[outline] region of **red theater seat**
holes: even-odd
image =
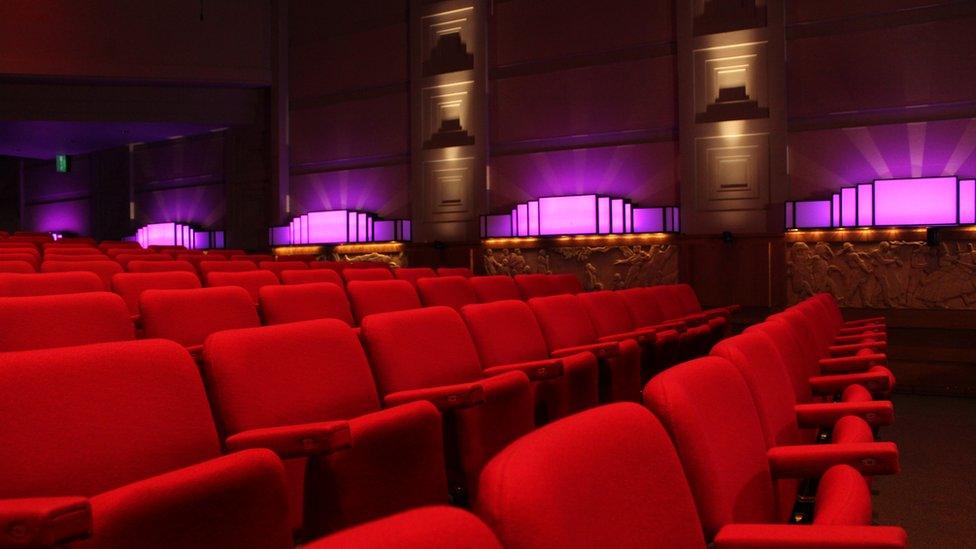
[[[212,272],[206,275],[206,282],[208,287],[232,286],[241,287],[247,291],[255,305],[259,303],[259,291],[262,287],[272,285],[279,285],[279,281],[275,274],[266,270],[253,270],[255,271],[232,272]]]
[[[81,246],[67,246],[45,245],[43,249],[45,256],[50,255],[103,255],[99,249],[87,245]]]
[[[578,299],[592,321],[600,341],[613,341],[625,338],[634,339],[641,345],[642,377],[642,384],[649,380],[652,375],[677,362],[679,348],[680,334],[673,325],[639,327],[634,321],[620,292],[610,291],[597,291],[579,294]]]
[[[143,250],[142,246],[137,242],[114,241],[108,240],[100,242],[97,247],[101,250],[105,251],[113,249],[130,249]]]
[[[271,325],[328,318],[341,320],[348,325],[352,326],[354,322],[349,302],[341,286],[330,283],[310,283],[306,284],[275,286],[264,286],[259,290],[261,309],[265,324]]]
[[[478,299],[468,279],[460,276],[444,276],[435,278],[422,278],[416,281],[417,290],[425,306],[447,306],[459,311],[465,305],[478,303]]]
[[[696,501],[707,539],[712,541],[723,527],[734,524],[783,524],[792,519],[796,492],[777,485],[780,480],[792,486],[794,479],[818,478],[817,503],[812,518],[813,525],[868,526],[871,522],[871,502],[869,489],[864,476],[896,472],[898,467],[897,447],[890,443],[868,443],[837,445],[796,445],[767,449],[760,421],[747,385],[734,366],[719,357],[705,357],[673,367],[653,378],[644,391],[644,403],[658,416],[673,439]]]
[[[456,311],[446,307],[431,307],[420,309],[371,315],[363,319],[361,336],[370,358],[379,391],[385,405],[392,406],[419,400],[430,400],[446,415],[445,424],[450,427],[445,440],[452,441],[447,450],[452,458],[448,462],[450,486],[461,502],[465,486],[468,496],[476,497],[477,479],[482,465],[502,448],[534,427],[530,381],[522,371],[512,371],[489,377],[484,376],[476,350],[463,321]]]
[[[131,273],[175,272],[179,271],[192,273],[196,276],[196,270],[192,264],[186,261],[175,260],[165,261],[150,261],[134,260],[128,262],[126,270]]]
[[[224,261],[220,260],[216,261],[204,260],[197,264],[201,277],[205,279],[208,274],[212,272],[239,272],[254,271],[258,269],[255,263],[248,261]]]
[[[118,257],[122,255],[131,256],[135,256],[139,255],[144,256],[153,256],[160,255],[153,251],[137,247],[135,248],[107,248],[102,250],[105,255],[117,260]],[[168,256],[169,254],[164,254]]]
[[[259,264],[264,261],[275,262],[275,256],[267,254],[236,254],[229,257],[230,260],[240,260],[251,261]]]
[[[550,275],[552,279],[551,283],[559,294],[571,294],[575,295],[583,292],[583,287],[577,275],[570,273],[559,273]]]
[[[18,253],[15,254],[11,253],[3,253],[2,249],[0,249],[0,261],[19,261],[30,265],[32,271],[36,271],[38,265],[41,265],[37,255]]]
[[[461,312],[478,353],[481,365],[489,373],[511,370],[523,370],[532,381],[536,423],[540,424],[597,405],[599,401],[598,363],[594,354],[585,351],[556,359],[551,358],[540,328],[529,306],[522,301],[508,300],[504,301],[464,306]]]
[[[123,269],[127,269],[129,263],[133,261],[141,261],[145,262],[154,261],[170,261],[173,259],[170,254],[156,253],[149,251],[145,253],[131,253],[127,249],[126,253],[115,255],[113,259],[121,265]]]
[[[0,354],[0,416],[18,420],[5,423],[0,453],[0,530],[18,534],[16,546],[53,546],[87,537],[91,547],[138,547],[142,549],[238,547],[290,548],[285,477],[280,460],[269,450],[249,450],[222,457],[210,409],[197,368],[183,349],[170,342],[156,340],[103,344],[52,350]]]
[[[278,274],[283,284],[289,285],[315,283],[331,283],[343,287],[343,282],[341,277],[338,272],[330,269],[307,269],[303,270],[284,270]]]
[[[199,353],[207,336],[220,330],[255,327],[261,324],[252,299],[245,289],[229,286],[223,287],[178,290],[146,290],[140,296],[140,311],[146,338],[160,338],[173,340],[188,348],[192,353]]]
[[[683,320],[673,318],[664,313],[650,288],[644,287],[621,290],[616,292],[623,300],[637,328],[654,327],[676,330],[679,334],[677,360],[687,359],[707,353],[711,332],[707,326],[692,326]]]
[[[440,414],[432,404],[422,400],[382,410],[366,356],[354,331],[343,322],[329,319],[215,333],[205,341],[204,374],[225,443],[230,451],[259,447],[272,449],[284,459],[291,479],[293,525],[301,524],[304,492],[304,531],[316,535],[415,507],[448,502]]]
[[[111,286],[111,277],[115,274],[119,273],[123,271],[122,266],[113,261],[44,261],[41,265],[40,271],[45,273],[60,272],[91,272],[99,276],[103,283],[103,289],[109,290]]]
[[[336,271],[337,273],[342,271],[350,262],[336,261],[322,261],[314,260],[308,262],[309,269],[326,269]]]
[[[361,323],[365,317],[372,314],[413,309],[422,307],[420,300],[414,287],[408,282],[400,280],[380,280],[376,281],[350,281],[347,285],[347,292],[357,323]]]
[[[349,261],[345,261],[339,262],[344,264],[346,269],[390,269],[391,265],[385,262],[377,261],[358,261],[353,260]]]
[[[70,346],[104,342],[130,340],[135,338],[134,327],[122,297],[106,292],[85,293],[42,296],[0,298],[0,352],[16,351]]]
[[[702,334],[694,356],[699,356],[708,352],[711,347],[725,335],[727,328],[726,318],[722,316],[710,317],[702,312],[689,312],[679,298],[679,292],[678,285],[660,285],[647,287],[647,292],[656,303],[658,308],[666,318],[673,320],[681,320],[693,330],[700,330]]]
[[[559,286],[552,275],[542,274],[520,274],[514,276],[514,280],[519,289],[522,299],[527,300],[536,297],[543,297],[555,295],[562,293]]]
[[[34,247],[0,247],[0,255],[5,255],[3,256],[12,255],[21,256],[28,255],[32,257],[34,262],[40,262],[41,255]]]
[[[412,268],[404,267],[393,270],[396,279],[405,280],[416,286],[419,279],[426,278],[433,278],[437,277],[437,273],[433,269],[426,267],[416,267]]]
[[[426,507],[405,512],[347,529],[303,546],[306,549],[340,549],[394,546],[398,549],[420,549],[445,548],[462,545],[467,549],[503,549],[495,535],[488,527],[469,512],[452,507]]]
[[[308,269],[308,265],[304,262],[300,261],[262,261],[258,264],[260,268],[272,272],[280,279],[281,272],[287,270],[295,271]]]
[[[497,534],[505,547],[516,549],[542,547],[663,547],[704,549],[705,545],[693,498],[678,459],[666,432],[652,414],[636,404],[620,403],[600,407],[571,416],[526,435],[503,450],[485,466],[480,479],[480,493],[476,511]]]
[[[61,261],[65,262],[69,261],[82,262],[107,261],[114,261],[107,256],[100,254],[85,255],[73,254],[66,255],[56,254],[45,254],[43,260],[44,261]]]
[[[36,269],[32,263],[24,260],[7,260],[0,256],[0,273],[35,273]]]
[[[501,275],[496,275],[492,276],[484,276],[472,277],[470,281],[480,302],[484,303],[505,300],[521,300],[522,296],[518,287],[512,277]]]
[[[153,289],[193,289],[200,288],[201,284],[195,273],[176,271],[168,272],[122,273],[114,275],[112,279],[112,290],[123,298],[131,315],[139,316],[139,297],[143,291]]]
[[[436,269],[437,275],[442,277],[451,276],[461,276],[466,278],[470,278],[474,276],[470,268],[464,267],[441,267]]]
[[[348,266],[340,272],[345,282],[360,281],[374,281],[393,280],[394,276],[388,268],[364,268]]]
[[[104,286],[101,279],[95,273],[85,272],[66,272],[62,273],[40,273],[36,274],[6,273],[0,273],[0,297],[32,296],[104,291]]]
[[[596,355],[600,363],[600,398],[602,402],[621,401],[639,401],[641,386],[640,348],[635,339],[627,338],[611,341],[601,341],[590,319],[576,295],[558,295],[531,299],[528,302],[541,328],[552,358],[560,358],[583,351],[589,351]]]

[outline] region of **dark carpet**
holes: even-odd
[[[893,400],[895,408],[895,425],[882,429],[881,438],[895,442],[899,445],[902,471],[898,475],[876,478],[874,486],[878,492],[873,501],[878,523],[900,525],[907,530],[910,547],[938,547],[944,549],[976,546],[976,399],[909,395],[894,395]]]

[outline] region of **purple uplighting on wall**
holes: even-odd
[[[637,208],[627,199],[588,194],[545,197],[517,205],[507,214],[492,214],[481,217],[481,234],[483,238],[502,238],[528,236],[553,236],[642,233],[655,232],[678,232],[678,207]]]
[[[793,201],[786,203],[786,229],[822,229],[826,228],[923,226],[969,224],[976,223],[976,180],[961,180],[954,176],[922,178],[880,179],[870,183],[843,188],[829,200],[815,200]]]

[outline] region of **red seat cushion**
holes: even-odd
[[[447,306],[459,311],[465,305],[478,303],[478,298],[468,279],[461,276],[443,276],[435,278],[420,278],[416,282],[418,292],[425,306]]]
[[[270,325],[327,318],[340,320],[351,327],[354,322],[349,302],[340,285],[329,283],[311,283],[304,284],[276,286],[272,285],[262,287],[259,292],[262,312],[265,323]],[[303,274],[331,271],[294,271]]]
[[[0,352],[63,347],[104,342],[132,340],[135,336],[134,327],[124,301],[117,295],[106,292],[85,293],[27,297],[0,298]]]
[[[113,276],[112,283],[113,291],[122,297],[131,315],[139,315],[139,297],[143,291],[150,289],[193,289],[202,287],[196,273],[175,271],[173,272],[121,273]]]

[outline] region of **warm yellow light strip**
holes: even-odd
[[[546,242],[551,242],[558,246],[587,246],[610,245],[629,245],[659,243],[669,241],[674,236],[668,233],[641,233],[639,234],[598,235],[587,235],[548,237],[522,237],[500,238],[488,238],[482,240],[482,245],[489,248],[520,247],[530,247],[539,245]]]
[[[322,246],[288,246],[284,247],[277,247],[272,250],[275,255],[287,256],[290,255],[319,255],[323,253],[324,247]]]
[[[347,244],[337,245],[334,249],[335,253],[346,254],[382,253],[395,253],[402,252],[405,247],[403,243],[399,242],[386,242],[382,243]]]

